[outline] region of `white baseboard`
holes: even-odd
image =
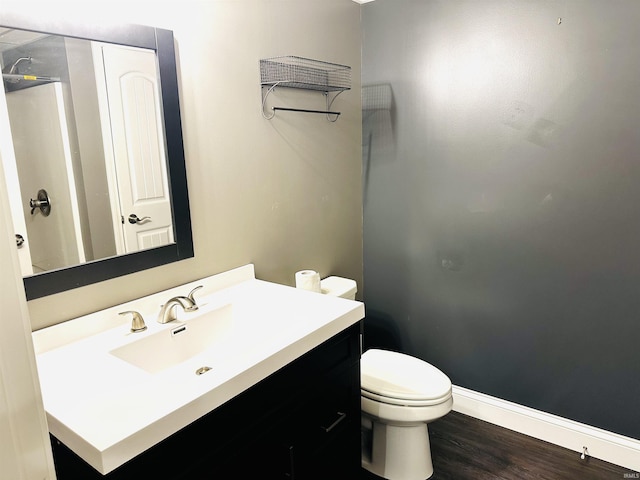
[[[452,410],[565,448],[575,451],[578,459],[586,445],[589,456],[636,471],[640,473],[640,441],[567,419],[457,386],[453,386],[454,405]]]

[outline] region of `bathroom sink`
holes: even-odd
[[[256,279],[252,264],[160,292],[33,332],[39,378],[50,432],[99,472],[105,475],[229,401],[363,318],[364,306],[360,303],[306,291]],[[156,323],[159,307],[170,298],[187,293],[197,285],[205,285],[197,298],[199,310],[186,313],[178,306],[178,320],[165,324]],[[131,320],[117,314],[124,311],[137,311],[144,317],[148,330],[130,333]]]
[[[168,328],[112,350],[109,353],[125,361],[150,373],[157,373],[182,363],[209,349],[222,348],[224,343],[231,336],[233,321],[233,311],[231,303],[204,313],[194,312],[192,319],[188,319],[191,314],[187,314],[185,322],[175,322]]]

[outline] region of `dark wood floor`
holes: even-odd
[[[456,412],[452,412],[446,416],[430,424],[429,427],[434,473],[430,480],[599,480],[637,478],[636,472],[594,458],[580,459],[580,454]],[[375,480],[380,478],[363,470],[362,480]]]

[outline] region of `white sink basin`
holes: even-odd
[[[50,432],[99,472],[106,474],[238,395],[364,317],[364,307],[361,303],[309,292],[255,279],[254,266],[248,265],[97,312],[34,332],[39,377]],[[160,305],[173,296],[184,294],[199,285],[204,285],[198,297],[199,310],[189,313],[178,308],[178,321],[162,325],[156,322]],[[117,313],[136,310],[145,318],[148,330],[138,333],[130,333],[131,322]],[[198,375],[203,367],[212,367],[206,373]]]
[[[174,327],[160,331],[110,351],[109,353],[125,361],[150,373],[157,373],[190,359],[209,348],[222,347],[223,343],[229,338],[233,321],[233,307],[229,304],[197,316],[184,322],[176,323]]]

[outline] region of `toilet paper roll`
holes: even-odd
[[[296,288],[298,288],[319,293],[321,292],[320,280],[320,276],[318,272],[311,270],[302,270],[295,273]]]

